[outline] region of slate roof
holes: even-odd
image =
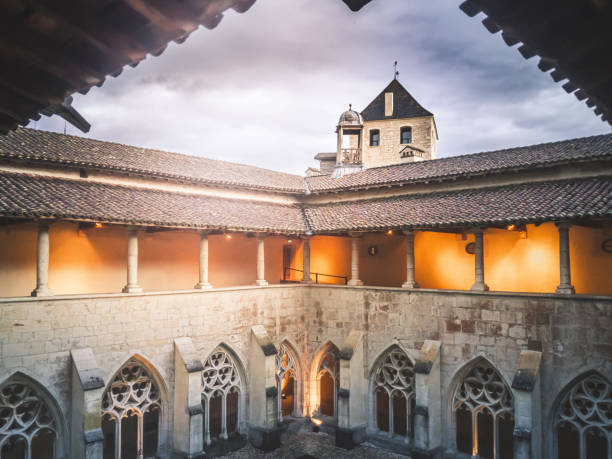
[[[152,149],[144,148],[25,128],[20,128],[4,136],[0,136],[0,158],[23,161],[34,161],[39,164],[79,167],[125,172],[153,177],[168,178],[213,185],[242,187],[292,193],[302,193],[306,190],[303,178],[297,175],[279,172],[252,166]]]
[[[383,186],[463,178],[479,175],[499,173],[515,170],[520,170],[600,159],[605,160],[612,160],[612,134],[607,134],[542,144],[438,159],[369,169],[334,179],[329,176],[315,176],[306,178],[311,192],[316,193]]]
[[[0,216],[32,219],[43,217],[51,217],[70,220],[88,220],[112,223],[151,225],[157,226],[250,231],[262,231],[300,233],[306,230],[301,207],[294,205],[286,205],[239,199],[229,199],[97,183],[87,180],[74,180],[44,177],[26,174],[0,173]]]
[[[612,216],[612,177],[576,180],[545,182],[480,189],[471,189],[449,192],[412,195],[382,199],[335,203],[305,207],[305,215],[311,228],[316,232],[328,232],[354,230],[381,230],[397,227],[449,227],[521,223]]]
[[[381,120],[390,119],[399,119],[415,117],[430,116],[434,115],[422,107],[402,85],[395,79],[360,113],[365,121]],[[393,116],[385,117],[385,93],[393,92]]]

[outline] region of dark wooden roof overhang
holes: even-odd
[[[0,133],[6,133],[10,130],[46,115],[57,114],[85,132],[90,126],[70,105],[70,96],[76,92],[86,94],[92,86],[102,86],[107,76],[117,77],[126,65],[134,67],[149,54],[159,56],[171,41],[181,43],[201,25],[210,29],[216,27],[222,19],[224,11],[231,8],[239,12],[247,11],[256,0],[68,0],[64,1],[42,0],[0,0],[0,107]]]
[[[586,100],[587,107],[593,107],[596,115],[601,116],[602,120],[612,124],[612,23],[612,1],[606,0],[562,1],[554,0],[465,0],[459,8],[472,18],[482,11],[487,17],[481,22],[492,33],[500,32],[503,39],[508,46],[519,45],[518,50],[526,60],[539,55],[538,67],[544,72],[549,72],[555,82],[567,80],[562,86],[566,92],[573,93],[578,100]]]

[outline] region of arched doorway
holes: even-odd
[[[112,379],[103,396],[102,410],[103,454],[104,459],[127,459],[154,458],[159,454],[159,443],[161,412],[161,397],[158,383],[144,363],[135,358],[131,358],[119,370]]]
[[[52,459],[63,457],[63,449],[62,440],[60,436],[62,432],[58,409],[48,393],[36,381],[18,372],[0,385],[0,458],[5,459],[47,458]]]
[[[592,373],[581,377],[567,388],[556,409],[554,424],[554,438],[558,459],[610,459],[612,455],[611,447],[612,443],[612,387],[608,381],[600,375]]]
[[[292,416],[296,413],[297,409],[298,395],[298,379],[299,372],[296,355],[289,345],[285,343],[280,344],[276,357],[276,381],[279,392],[278,398],[279,408],[278,406],[279,419],[282,423],[283,417]]]
[[[513,449],[514,413],[512,392],[496,369],[487,360],[480,359],[469,365],[469,369],[463,372],[464,376],[461,379],[453,397],[453,408],[456,437],[456,447],[458,451],[485,459],[513,459]]]
[[[313,413],[332,418],[337,417],[337,400],[339,388],[339,350],[333,343],[329,342],[318,352],[314,364],[314,369],[316,377],[316,384],[314,388],[316,392],[316,408]]]

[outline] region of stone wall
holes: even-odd
[[[435,145],[436,141],[433,121],[433,117],[418,117],[418,118],[371,121],[364,123],[363,134],[363,162],[364,168],[368,168],[384,166],[428,159],[435,159]],[[401,127],[412,127],[412,141],[409,145],[425,151],[425,158],[412,157],[408,158],[401,158],[399,153],[406,145],[400,145],[400,131]],[[379,146],[370,146],[370,133],[371,129],[378,129],[380,133],[380,141]]]
[[[551,413],[555,399],[567,383],[583,372],[593,369],[612,379],[612,298],[594,297],[489,293],[362,287],[289,285],[130,295],[108,295],[0,300],[0,383],[17,370],[32,376],[56,398],[65,417],[71,410],[71,349],[88,347],[92,349],[106,384],[131,355],[139,355],[159,373],[168,414],[172,412],[174,369],[174,338],[190,336],[202,362],[219,343],[224,343],[236,353],[249,375],[248,348],[252,325],[263,325],[276,346],[285,338],[296,348],[302,380],[298,382],[298,393],[303,392],[303,413],[311,413],[308,379],[313,356],[329,340],[340,348],[352,329],[364,333],[363,377],[367,382],[377,357],[392,344],[402,346],[414,360],[425,339],[442,342],[440,364],[443,445],[449,449],[455,444],[450,417],[450,403],[456,383],[454,376],[465,364],[478,356],[484,357],[496,367],[510,386],[517,368],[519,353],[528,348],[543,351],[541,370],[544,458],[551,443]],[[167,449],[172,420],[170,415],[164,428]],[[372,402],[369,393],[350,395],[363,398],[364,406]]]

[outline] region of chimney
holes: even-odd
[[[393,93],[391,92],[387,92],[389,93],[385,93],[385,117],[389,117],[393,115]]]

